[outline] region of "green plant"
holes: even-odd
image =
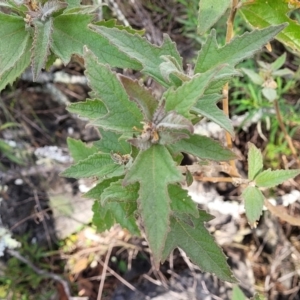
[[[2,155],[6,157],[11,161],[18,164],[22,165],[23,163],[19,156],[18,158],[17,152],[8,142],[3,139],[0,138],[0,155]],[[0,132],[5,129],[9,127],[15,127],[19,124],[8,122],[0,126]],[[0,169],[5,169],[4,165],[0,162]]]
[[[290,125],[298,125],[300,121],[297,111],[298,107],[289,105],[285,99],[286,95],[289,91],[293,91],[297,83],[296,78],[293,78],[294,72],[287,68],[282,68],[286,60],[286,54],[284,53],[271,64],[258,60],[259,69],[257,73],[252,69],[242,67],[240,70],[249,78],[250,82],[243,83],[235,81],[235,88],[237,91],[232,93],[233,98],[230,103],[237,106],[231,114],[245,113],[246,117],[240,126],[241,127],[254,118],[257,124],[258,132],[262,139],[268,142],[266,149],[266,157],[271,163],[272,167],[277,167],[281,164],[277,156],[279,153],[288,155],[292,153],[297,161],[298,158],[290,139],[291,132]],[[262,132],[261,122],[265,122],[265,128],[271,132],[268,140]]]
[[[213,273],[223,280],[235,282],[225,256],[203,224],[213,217],[198,209],[181,185],[185,182],[185,175],[188,180],[199,172],[205,174],[212,168],[229,173],[231,183],[244,185],[243,197],[249,222],[253,227],[261,214],[264,198],[259,188],[272,187],[299,174],[300,170],[263,170],[262,154],[254,145],[250,145],[248,179],[241,178],[234,165],[235,154],[213,139],[195,134],[193,126],[201,115],[215,122],[228,132],[228,142],[234,133],[229,117],[215,105],[222,97],[220,90],[225,86],[223,93],[226,97],[229,79],[239,74],[235,68],[236,64],[253,55],[285,28],[285,24],[248,32],[231,40],[233,24],[238,2],[234,0],[230,10],[225,46],[219,47],[214,29],[209,34],[198,55],[192,75],[184,72],[181,58],[174,43],[166,36],[161,46],[154,46],[132,30],[118,26],[111,22],[92,22],[90,15],[94,7],[79,6],[79,1],[68,1],[64,3],[50,1],[43,4],[30,1],[18,7],[13,1],[6,2],[12,15],[0,14],[2,43],[0,43],[2,87],[19,75],[31,61],[34,80],[38,75],[41,69],[51,63],[54,57],[60,57],[65,64],[74,53],[83,57],[89,84],[92,90],[90,99],[70,105],[68,110],[88,119],[100,130],[101,139],[89,146],[80,141],[68,139],[69,148],[75,163],[61,174],[65,176],[75,178],[96,177],[99,182],[84,196],[96,199],[93,209],[94,213],[93,221],[100,231],[108,229],[116,222],[127,228],[134,234],[139,234],[136,218],[144,230],[153,255],[155,266],[167,258],[171,251],[178,246],[204,271]],[[139,70],[159,83],[165,90],[161,98],[157,100],[150,91],[138,81],[116,73],[110,68],[115,66]],[[224,14],[222,3],[202,0],[203,10],[200,6],[200,18],[215,21],[205,25],[207,30]],[[192,166],[180,166],[183,151],[199,158],[199,163]],[[231,161],[225,168],[221,161]]]

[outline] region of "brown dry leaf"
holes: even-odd
[[[70,272],[73,274],[78,274],[82,271],[86,269],[89,264],[89,261],[87,257],[82,257],[77,260],[76,261],[74,265],[70,267]]]
[[[292,225],[296,226],[300,226],[300,219],[289,215],[289,214],[285,212],[282,206],[275,206],[271,204],[268,200],[265,200],[264,203],[265,205],[272,214]]]

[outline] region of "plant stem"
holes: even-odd
[[[232,0],[232,4],[230,14],[227,21],[226,42],[227,43],[229,43],[231,39],[232,39],[234,34],[233,30],[233,26],[234,20],[236,13],[239,0]],[[223,110],[224,112],[228,117],[229,113],[229,99],[228,97],[229,85],[227,82],[223,88]],[[235,162],[236,161],[232,160],[229,162],[232,167],[232,173],[231,175],[235,177],[240,177],[240,175],[236,167]],[[232,149],[233,145],[232,144],[232,140],[230,134],[226,131],[225,133],[226,141],[228,148]]]
[[[300,167],[300,161],[298,157],[297,152],[294,146],[291,138],[288,133],[284,124],[282,116],[280,110],[278,100],[274,100],[274,105],[278,122],[279,122],[280,127],[284,134],[285,138],[288,143],[288,144],[293,156],[297,163],[298,167]]]

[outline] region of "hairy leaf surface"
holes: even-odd
[[[176,212],[194,216],[196,219],[199,215],[199,212],[197,208],[197,205],[191,198],[188,194],[187,190],[182,189],[180,186],[176,185],[169,185],[168,189],[170,200],[171,198],[171,207],[172,211],[176,211]]]
[[[252,228],[256,226],[256,221],[258,221],[262,213],[264,202],[264,197],[262,193],[258,188],[250,186],[247,187],[247,188],[243,190],[242,195],[243,200],[244,198],[244,202],[246,214],[248,221]]]
[[[27,44],[27,47],[25,48],[24,55],[21,56],[18,61],[16,61],[14,66],[9,69],[2,74],[0,80],[0,91],[4,89],[8,84],[12,84],[25,70],[30,64],[30,54],[31,40],[30,38]]]
[[[166,103],[166,111],[175,110],[179,114],[180,114],[187,118],[191,118],[190,111],[191,108],[203,94],[206,88],[215,76],[220,69],[221,68],[217,68],[217,70],[209,71],[203,74],[196,75],[188,81],[183,83],[178,89],[171,88],[164,93],[163,97],[165,97]]]
[[[205,227],[203,223],[204,222],[211,220],[211,216],[201,210],[199,218],[195,218],[191,217],[194,227],[189,226],[189,225],[177,218],[171,217],[171,222],[170,226],[171,230],[168,235],[163,253],[163,260],[165,260],[172,250],[178,247],[184,250],[191,260],[200,267],[203,272],[209,272],[214,274],[221,279],[230,282],[237,282],[232,274],[228,265],[224,254],[221,249],[215,242],[213,238]]]
[[[2,75],[16,65],[26,53],[25,53],[28,49],[28,41],[30,37],[29,32],[25,30],[25,23],[22,17],[4,14],[0,12],[0,49],[0,77],[2,80]]]
[[[158,105],[158,101],[156,99],[152,94],[150,90],[140,84],[138,80],[133,80],[128,77],[120,75],[119,77],[131,101],[135,102],[142,112],[144,117],[145,122],[146,121],[151,121],[153,115]]]
[[[205,117],[214,122],[223,128],[227,131],[233,136],[234,136],[234,129],[228,116],[216,105],[222,96],[218,94],[212,94],[208,95],[205,95],[200,98],[193,107],[192,110],[194,113],[199,114]]]
[[[68,137],[67,140],[68,148],[72,157],[76,163],[80,161],[81,160],[88,158],[90,156],[100,151],[94,146],[90,146],[90,147],[85,143],[80,140],[78,140]]]
[[[201,0],[199,4],[198,24],[197,29],[198,33],[201,35],[205,33],[208,30],[217,22],[230,6],[231,4],[231,0],[214,1],[208,0]]]
[[[36,21],[34,24],[34,38],[32,50],[31,59],[33,77],[33,81],[36,80],[40,72],[45,66],[48,56],[50,52],[51,36],[53,28],[53,19],[49,18],[44,22]]]
[[[139,61],[143,66],[143,72],[148,75],[152,77],[163,85],[168,86],[169,84],[164,78],[161,73],[159,68],[160,64],[164,62],[161,56],[166,55],[173,56],[177,62],[181,67],[182,63],[182,59],[179,54],[174,43],[170,39],[167,35],[166,37],[165,35],[163,43],[160,47],[150,44],[146,39],[136,34],[134,35],[128,33],[128,32],[119,30],[115,28],[110,28],[95,26],[90,26],[97,32],[106,38],[121,51],[125,53],[130,57]]]
[[[231,160],[236,158],[235,154],[228,149],[224,148],[221,144],[215,141],[210,138],[203,136],[194,134],[188,139],[183,139],[171,145],[168,145],[168,148],[174,153],[182,152],[191,154],[196,156],[201,159],[207,159],[217,161],[224,161]]]
[[[249,145],[248,160],[248,179],[251,180],[252,180],[262,171],[263,167],[263,157],[261,151],[253,144],[249,142],[248,145]]]
[[[104,103],[100,100],[96,99],[87,99],[86,101],[82,102],[78,102],[70,104],[66,109],[72,113],[75,113],[82,117],[92,120],[104,117],[107,113],[107,110]]]
[[[99,63],[96,57],[92,54],[90,50],[86,50],[84,56],[86,69],[85,73],[88,79],[89,84],[93,91],[93,96],[98,96],[104,103],[108,111],[108,112],[104,117],[94,121],[93,124],[101,127],[106,130],[110,130],[120,132],[125,132],[132,131],[134,126],[139,126],[141,121],[143,120],[143,115],[134,102],[130,101],[126,92],[120,81],[117,79],[116,74],[113,73],[108,66]]]
[[[105,189],[101,196],[101,204],[104,205],[108,202],[136,202],[138,198],[139,184],[137,183],[125,186],[124,187],[121,180],[109,184],[111,185]]]
[[[102,36],[89,29],[87,25],[91,22],[92,16],[80,14],[64,14],[55,18],[54,22],[52,50],[66,64],[69,62],[72,54],[83,55],[83,47],[86,46],[95,54],[100,62],[104,63],[108,63],[113,67],[128,68],[137,69],[137,70],[141,69],[141,65],[134,59],[129,58],[128,56],[118,50],[117,48],[110,44],[108,40]]]
[[[126,175],[123,183],[126,185],[138,182],[140,183],[139,195],[139,211],[141,215],[147,238],[154,257],[155,264],[158,265],[161,259],[161,256],[167,234],[169,230],[169,220],[171,211],[170,206],[170,199],[168,193],[168,184],[179,182],[183,179],[181,174],[177,169],[173,160],[170,154],[166,148],[160,145],[155,145],[144,151],[140,151],[132,166]]]
[[[131,153],[131,148],[130,144],[125,141],[126,140],[120,138],[120,135],[110,131],[105,131],[101,129],[100,128],[101,139],[98,141],[94,142],[94,146],[95,146],[101,151],[104,153],[111,153],[113,152],[118,153],[122,155]]]
[[[115,163],[111,158],[110,154],[94,153],[96,154],[92,155],[85,159],[80,161],[76,164],[69,167],[69,168],[62,172],[62,176],[74,178],[86,178],[94,176],[101,178],[105,177],[110,177],[119,176],[124,174],[124,166]]]
[[[282,183],[287,180],[295,177],[300,174],[300,169],[290,170],[276,170],[274,171],[270,169],[263,171],[256,176],[255,178],[255,182],[258,187],[269,187],[267,188],[273,187]]]
[[[265,29],[259,30],[255,30],[251,32],[246,33],[233,39],[231,42],[220,48],[218,46],[216,39],[216,34],[215,30],[212,30],[205,43],[202,47],[200,51],[196,62],[195,69],[195,73],[203,73],[222,64],[227,64],[231,67],[236,65],[239,62],[251,56],[260,49],[268,42],[278,34],[286,25],[280,25],[278,26],[272,26]]]

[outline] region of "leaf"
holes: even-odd
[[[188,194],[187,190],[182,189],[180,186],[176,185],[169,185],[168,189],[170,200],[171,198],[171,207],[172,211],[174,211],[185,214],[190,215],[196,218],[200,216],[198,210],[197,205],[191,198]]]
[[[253,144],[249,142],[248,145],[249,150],[248,151],[248,179],[250,180],[254,180],[255,177],[262,171],[263,167],[263,157],[260,150]]]
[[[114,223],[119,223],[123,228],[127,228],[133,235],[140,235],[135,219],[134,213],[137,209],[136,200],[138,196],[138,188],[136,185],[127,187],[126,189],[121,185],[121,181],[115,181],[119,178],[113,178],[109,179],[106,179],[99,183],[91,190],[83,196],[87,198],[95,198],[99,200],[95,202],[93,209],[94,214],[93,218],[93,222],[97,227],[98,231],[103,231],[110,228]],[[135,187],[135,194],[129,194],[133,189]],[[109,195],[111,192],[111,198]]]
[[[30,38],[29,32],[25,30],[25,23],[23,18],[11,15],[7,15],[0,12],[0,49],[0,76],[1,80],[5,72],[16,66],[17,62],[21,61],[22,56],[26,55],[26,50],[28,50],[28,42]],[[10,73],[10,77],[13,75]]]
[[[142,64],[143,68],[142,72],[152,77],[160,83],[165,86],[171,85],[166,81],[161,73],[159,68],[160,64],[164,62],[163,58],[160,56],[166,55],[174,57],[180,67],[182,64],[182,59],[179,54],[174,43],[170,39],[169,37],[165,35],[163,43],[160,47],[150,44],[146,39],[141,37],[137,34],[133,35],[123,30],[122,31],[115,28],[110,28],[91,25],[90,27],[97,32],[106,38],[121,51],[133,59],[135,59]]]
[[[262,213],[264,202],[264,197],[261,191],[257,188],[252,186],[248,186],[242,193],[242,197],[244,200],[245,209],[247,218],[249,223],[252,228],[257,226],[256,225],[256,221],[258,221]]]
[[[138,30],[133,28],[129,26],[125,26],[123,25],[117,24],[117,20],[115,19],[110,19],[108,20],[102,20],[95,23],[95,25],[100,26],[102,26],[110,28],[118,28],[118,29],[127,31],[128,33],[141,35],[141,36],[145,34],[145,29]]]
[[[107,114],[107,110],[104,104],[101,100],[95,99],[87,99],[86,101],[73,103],[68,106],[67,109],[69,112],[78,114],[80,117],[84,117],[93,120],[93,119],[97,119],[103,117]]]
[[[111,45],[107,39],[89,29],[88,25],[91,21],[92,17],[88,15],[78,14],[64,14],[54,18],[53,27],[53,35],[52,33],[53,41],[51,47],[52,51],[66,64],[69,62],[72,54],[83,55],[83,47],[86,46],[95,54],[100,62],[107,63],[112,67],[129,68],[140,70],[141,66],[135,59],[131,59],[112,45]]]
[[[104,103],[108,112],[105,116],[93,122],[93,124],[107,130],[110,130],[120,132],[125,132],[132,131],[134,126],[138,126],[143,119],[143,116],[136,104],[130,101],[122,85],[115,75],[108,66],[98,63],[97,58],[92,54],[90,50],[86,50],[84,56],[86,69],[85,73],[88,79],[89,85],[93,91],[93,96],[98,96]]]
[[[300,174],[300,169],[290,170],[277,170],[273,171],[269,169],[258,174],[255,178],[255,182],[258,187],[268,187],[268,188],[276,186],[282,183],[287,180],[295,177]]]
[[[193,124],[187,119],[182,116],[183,115],[178,114],[174,111],[170,111],[159,121],[156,127],[158,130],[162,129],[181,130],[185,130],[191,133],[195,132],[194,131]],[[160,133],[163,134],[164,132]]]
[[[214,122],[223,128],[227,131],[233,136],[234,136],[234,130],[230,120],[226,114],[221,109],[220,110],[216,104],[222,97],[221,95],[217,94],[212,94],[208,95],[205,95],[200,98],[196,103],[192,109],[193,113],[199,114],[205,117]]]
[[[210,215],[202,211],[199,218],[190,218],[194,224],[194,228],[177,218],[171,217],[171,222],[170,226],[171,230],[168,234],[163,253],[163,260],[165,260],[172,250],[179,247],[185,251],[189,258],[205,272],[213,273],[222,280],[230,282],[236,282],[236,280],[233,276],[227,263],[226,258],[222,250],[218,246],[203,224],[203,222],[208,221],[211,219]]]
[[[158,105],[158,101],[156,99],[152,94],[150,90],[140,84],[138,80],[133,80],[128,77],[123,76],[119,74],[119,77],[128,95],[130,100],[136,103],[139,108],[143,114],[145,122],[146,121],[151,121],[153,115]]]
[[[105,189],[109,187],[111,183],[115,182],[116,181],[120,179],[117,177],[113,177],[111,178],[105,179],[100,181],[96,186],[91,189],[86,193],[83,196],[86,198],[100,200]]]
[[[36,80],[42,68],[44,68],[47,61],[47,58],[50,53],[51,36],[53,28],[53,19],[49,18],[44,22],[36,21],[34,24],[34,37],[33,46],[31,50],[32,54],[31,55],[31,60],[33,77],[33,81]]]
[[[201,0],[199,4],[198,24],[197,29],[198,34],[202,35],[214,25],[221,17],[231,5],[231,0],[214,1],[208,0]]]
[[[94,146],[89,147],[83,142],[79,140],[76,140],[72,138],[68,137],[67,140],[68,148],[72,157],[76,163],[81,160],[88,158],[89,156],[94,154],[98,152],[98,149]]]
[[[165,61],[159,65],[160,71],[164,79],[168,82],[174,83],[173,84],[173,85],[177,86],[181,85],[183,81],[187,81],[191,79],[186,75],[182,69],[182,66],[178,65],[178,63],[175,58],[169,55],[164,55],[160,57]]]
[[[105,207],[101,206],[101,204],[96,200],[92,208],[93,214],[92,222],[96,227],[98,232],[102,232],[106,230],[108,230],[115,224],[115,220],[110,210],[109,210]]]
[[[105,177],[110,177],[119,176],[124,174],[124,166],[115,163],[111,158],[110,154],[95,153],[87,158],[78,162],[77,164],[71,166],[61,173],[62,176],[74,178],[86,178],[94,176],[101,178]]]
[[[0,91],[2,91],[8,84],[12,84],[25,70],[30,64],[30,41],[29,39],[24,55],[22,55],[12,68],[11,68],[3,73],[0,80]]]
[[[215,161],[226,161],[231,160],[236,158],[235,154],[229,150],[225,148],[220,144],[210,138],[203,136],[194,134],[188,139],[183,139],[175,143],[168,146],[171,152],[177,153],[182,152],[191,154],[196,156],[201,159],[207,159]]]
[[[272,26],[265,29],[259,30],[255,30],[251,32],[246,33],[233,39],[231,42],[220,48],[218,46],[216,39],[216,34],[215,30],[212,30],[205,43],[202,47],[200,51],[196,62],[195,69],[195,73],[203,73],[207,71],[212,69],[221,64],[228,64],[230,68],[234,66],[239,62],[251,56],[260,49],[268,42],[279,32],[286,26],[284,25],[280,25],[278,26]]]
[[[243,15],[246,20],[252,27],[259,28],[263,28],[271,25],[275,25],[284,23],[288,24],[276,37],[279,41],[295,50],[300,51],[300,38],[299,34],[300,28],[300,24],[297,22],[289,18],[288,14],[290,10],[287,1],[277,0],[255,0],[243,5],[238,11]]]
[[[122,180],[120,180],[110,184],[110,186],[105,189],[101,196],[101,204],[104,205],[108,202],[132,202],[136,201],[138,198],[139,184],[137,183],[126,186],[122,186]]]
[[[120,135],[110,131],[105,131],[101,129],[100,128],[101,139],[98,141],[94,142],[94,146],[98,148],[101,152],[106,153],[111,153],[113,152],[118,153],[122,155],[131,153],[131,148],[130,144],[125,141],[124,139],[120,139]]]
[[[235,300],[246,300],[246,298],[244,294],[240,288],[236,285],[233,288],[232,294],[232,298],[230,299]]]
[[[139,236],[140,232],[136,223],[136,220],[133,214],[133,213],[137,208],[136,202],[110,202],[105,205],[115,220],[115,222],[119,224],[124,228],[128,229],[133,235]]]
[[[256,84],[261,86],[264,82],[263,78],[257,73],[254,71],[250,69],[245,68],[241,68],[242,72],[248,76],[252,82]]]
[[[160,145],[155,145],[144,151],[140,151],[132,166],[126,175],[123,182],[124,185],[132,184],[138,182],[140,183],[139,196],[139,211],[141,215],[143,224],[145,228],[146,236],[154,258],[155,265],[158,266],[169,229],[169,220],[171,211],[170,206],[170,199],[168,195],[168,185],[183,180],[182,176],[177,169],[173,160],[170,154],[166,148]]]
[[[175,110],[179,114],[180,114],[187,118],[191,118],[190,111],[191,108],[204,93],[206,88],[215,76],[220,69],[220,66],[214,70],[201,74],[196,75],[190,79],[190,81],[185,82],[179,87],[177,89],[171,88],[165,92],[163,96],[166,102],[166,111]]]

